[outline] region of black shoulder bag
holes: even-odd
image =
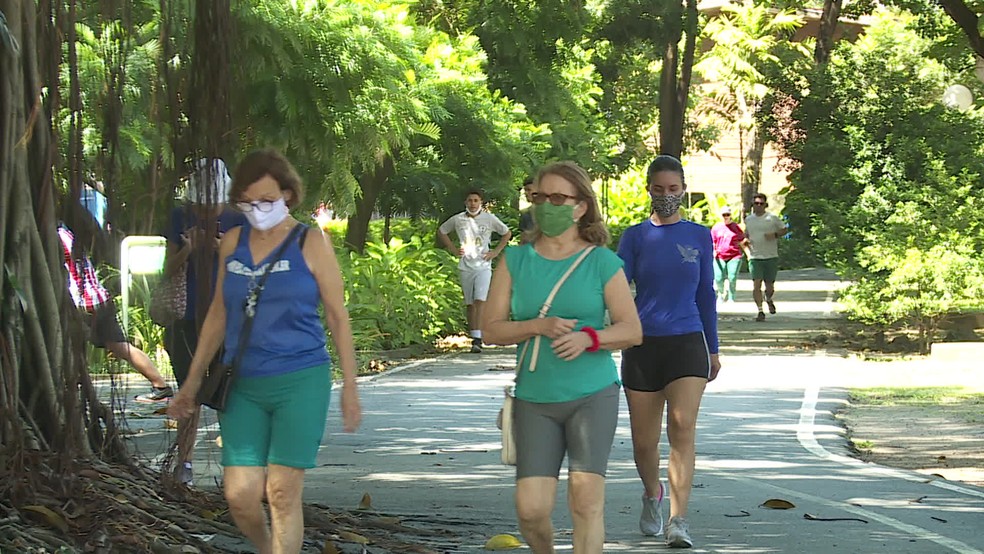
[[[268,264],[256,287],[249,292],[242,308],[245,316],[236,351],[231,363],[227,365],[218,361],[212,363],[207,369],[198,392],[197,399],[198,403],[208,406],[218,411],[224,411],[230,390],[236,375],[237,369],[242,360],[252,329],[260,296],[264,288],[266,280],[283,255],[286,249],[295,239],[300,231],[306,231],[307,225],[297,224],[291,231],[285,241],[281,244],[272,260]],[[303,249],[303,239],[300,243]]]

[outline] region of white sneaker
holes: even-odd
[[[665,541],[666,545],[671,548],[693,548],[693,542],[689,533],[689,526],[684,518],[678,516],[671,517],[667,524],[666,530]]]
[[[642,498],[642,510],[639,524],[640,530],[644,535],[655,536],[663,534],[662,502],[664,497],[664,486],[660,481],[658,497],[648,497],[644,494]]]

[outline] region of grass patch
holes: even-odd
[[[883,387],[863,389],[855,389],[850,392],[850,401],[855,404],[879,406],[907,406],[962,404],[984,404],[984,393],[976,392],[963,387],[952,386],[948,387]]]
[[[852,439],[851,439],[855,447],[859,450],[871,450],[874,446],[874,442],[867,440]]]

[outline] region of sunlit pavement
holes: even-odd
[[[748,280],[742,280],[738,295],[748,300],[722,308],[722,373],[705,395],[699,426],[697,470],[688,518],[698,552],[882,552],[905,553],[948,552],[974,553],[984,551],[984,490],[942,481],[927,482],[926,476],[859,463],[847,457],[843,433],[832,417],[848,387],[898,383],[898,379],[926,380],[925,363],[910,367],[872,363],[804,347],[810,338],[822,333],[836,317],[833,291],[839,286],[829,272],[811,271],[783,272],[777,285],[776,303],[780,313],[757,323]],[[370,493],[374,510],[403,517],[408,523],[428,519],[453,529],[464,537],[455,551],[478,551],[492,533],[517,533],[512,497],[513,471],[499,464],[499,435],[494,423],[504,385],[513,377],[511,371],[489,369],[512,365],[513,349],[487,349],[484,354],[443,357],[361,383],[364,421],[358,434],[341,434],[336,393],[318,468],[309,472],[305,500],[355,509],[364,493]],[[641,490],[632,459],[627,410],[623,401],[608,477],[606,552],[649,552],[665,549],[660,539],[642,537],[637,530]],[[570,550],[570,524],[562,482],[555,516],[558,550]],[[782,498],[796,505],[792,510],[771,510],[759,506],[769,498]],[[821,518],[851,518],[843,521],[807,520],[805,514]],[[961,380],[964,369],[948,372],[952,379]],[[933,384],[944,384],[938,371]]]
[[[943,363],[930,360],[885,363],[864,362],[836,350],[817,350],[812,344],[836,324],[836,279],[828,272],[810,270],[781,273],[775,298],[779,313],[757,323],[748,280],[739,281],[739,303],[721,305],[722,370],[706,392],[699,422],[697,469],[688,517],[697,552],[771,553],[880,552],[905,553],[984,552],[984,493],[982,489],[861,463],[847,457],[846,440],[832,413],[842,406],[848,387],[971,384],[984,391],[984,375],[977,360]],[[358,434],[342,434],[337,390],[317,467],[309,472],[304,500],[354,510],[367,492],[376,511],[399,516],[406,525],[449,529],[458,539],[440,539],[442,552],[478,551],[493,533],[517,533],[513,503],[513,470],[499,464],[499,433],[494,424],[504,386],[512,379],[514,349],[488,349],[481,355],[461,354],[413,364],[360,383],[364,420]],[[641,489],[632,459],[627,409],[623,398],[618,431],[610,460],[606,506],[607,552],[650,552],[665,549],[660,538],[642,538],[637,529]],[[133,377],[114,405],[129,415],[127,423],[133,446],[145,457],[159,460],[175,435],[153,411],[163,406],[134,403],[132,396],[146,391],[146,382]],[[212,440],[217,434],[214,412],[206,410],[195,457],[195,485],[213,486],[221,451]],[[562,481],[555,516],[558,550],[571,551],[570,519],[566,507],[566,488]],[[771,510],[759,506],[772,497],[795,503],[794,510]],[[818,518],[852,518],[845,521],[805,520],[805,513]]]

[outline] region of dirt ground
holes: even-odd
[[[915,470],[925,474],[984,487],[984,402],[978,397],[959,402],[927,404],[878,404],[860,403],[856,397],[839,416],[848,430],[859,458],[892,467]]]

